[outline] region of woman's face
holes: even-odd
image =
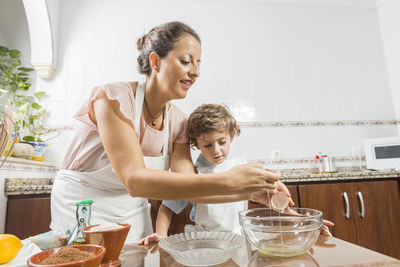
[[[164,92],[170,95],[171,99],[177,99],[184,98],[191,87],[199,76],[200,72],[201,45],[193,36],[186,34],[181,37],[178,42],[176,42],[173,50],[169,51],[166,57],[160,60],[159,72],[157,74],[157,79],[159,80]]]

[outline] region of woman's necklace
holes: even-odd
[[[153,117],[150,112],[148,106],[145,96],[144,98],[144,102],[147,112],[152,120],[151,123],[152,126],[155,126],[156,124],[156,120],[163,114],[164,108],[164,106],[161,111],[157,116]]]

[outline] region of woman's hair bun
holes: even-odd
[[[145,34],[137,40],[137,48],[139,51],[142,50],[145,45],[147,38],[147,34]]]

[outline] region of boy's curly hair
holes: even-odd
[[[197,139],[200,135],[214,131],[226,129],[232,137],[236,135],[238,137],[240,133],[240,129],[235,119],[230,112],[228,107],[224,105],[212,104],[203,104],[194,110],[190,115],[188,119],[188,126],[187,130],[189,141],[192,147],[197,147]]]

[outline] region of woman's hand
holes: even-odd
[[[275,183],[276,187],[276,188],[272,190],[268,189],[262,189],[261,191],[255,192],[250,194],[250,200],[258,203],[263,204],[269,207],[271,207],[270,202],[273,195],[279,193],[277,192],[282,192],[287,196],[289,201],[288,205],[290,206],[294,206],[295,204],[291,197],[291,195],[288,189],[285,184],[279,181]],[[280,176],[280,172],[276,172],[275,174],[279,176]]]
[[[275,194],[279,192],[283,192],[288,198],[288,207],[285,208],[288,209],[289,209],[289,206],[294,206],[295,204],[292,198],[291,199],[291,195],[289,191],[289,190],[285,184],[279,181],[276,183],[277,185],[276,191],[273,192],[273,194]],[[278,172],[280,176],[280,172],[278,170]]]
[[[238,192],[254,192],[262,190],[266,188],[269,189],[276,189],[276,183],[279,179],[279,175],[265,170],[261,164],[252,163],[250,164],[246,164],[234,167],[228,171],[227,179],[227,183],[230,183],[233,191]]]
[[[158,251],[159,247],[159,241],[163,238],[162,236],[157,234],[158,233],[154,233],[140,240],[137,244],[139,247],[143,247],[152,254],[153,254]]]

